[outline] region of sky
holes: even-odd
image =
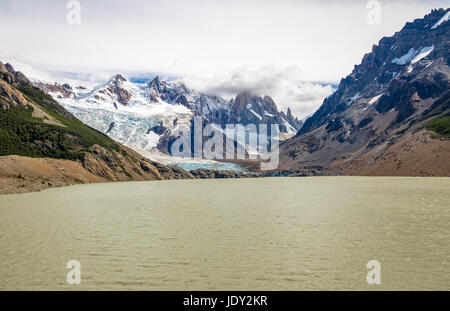
[[[209,94],[231,96],[242,90],[273,97],[278,106],[283,109],[290,107],[295,115],[301,118],[311,114],[319,107],[325,97],[333,92],[333,87],[350,72],[383,36],[390,36],[401,29],[406,22],[422,17],[434,8],[450,7],[450,0],[393,0],[389,1],[343,0],[304,1],[282,0],[145,0],[1,0],[0,5],[0,62],[8,61],[25,73],[44,80],[62,80],[70,73],[80,73],[83,79],[99,82],[116,73],[132,76],[144,76],[153,74],[183,80],[188,86]],[[68,23],[74,21],[72,2],[80,2],[80,23]],[[368,14],[377,17],[368,20]]]

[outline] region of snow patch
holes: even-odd
[[[449,11],[441,17],[442,18],[438,20],[431,28],[432,29],[436,29],[438,26],[447,21],[450,19],[450,11]]]
[[[259,119],[262,120],[262,117],[252,109],[249,109],[249,111]]]
[[[369,105],[371,105],[377,101],[383,94],[380,94],[374,97],[369,101]]]
[[[288,134],[296,133],[296,131],[283,117],[283,123],[285,126],[287,130]]]
[[[428,56],[433,50],[434,49],[434,45],[432,45],[432,46],[420,48],[417,50],[413,48],[409,49],[408,53],[398,58],[394,58],[391,62],[400,65],[405,65],[411,62],[413,64]],[[408,72],[412,72],[412,68],[408,68]]]
[[[361,111],[364,111],[377,101],[383,94],[384,93],[380,94],[376,96],[373,97],[368,103],[368,105]]]
[[[391,80],[395,79],[396,78],[400,75],[400,73],[394,72],[393,71]]]
[[[161,136],[152,131],[149,131],[145,138],[146,138],[147,144],[144,148],[145,149],[152,148],[156,148],[159,141],[161,137]]]
[[[359,97],[360,93],[358,92],[357,94],[350,98],[351,102],[352,103],[356,101]]]
[[[422,48],[418,53],[411,61],[413,64],[419,61],[423,58],[427,57],[433,50],[434,49],[434,45],[431,46]]]
[[[391,62],[400,65],[405,65],[408,63],[416,56],[417,52],[414,48],[410,48],[412,49],[409,49],[408,53],[398,58],[394,58]]]

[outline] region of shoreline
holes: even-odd
[[[21,182],[19,186],[11,187],[11,183],[9,184],[9,188],[4,188],[5,183],[15,179],[12,177],[4,177],[0,176],[0,196],[20,194],[34,193],[52,189],[67,187],[78,185],[101,184],[115,184],[139,182],[153,182],[176,181],[182,181],[187,179],[176,179],[154,180],[134,180],[114,181],[106,180],[86,182],[75,182],[56,185],[45,182],[43,183],[40,181],[46,179],[46,177],[37,178],[32,181],[26,178],[25,179],[15,178],[20,180]],[[321,175],[274,175],[258,176],[247,174],[245,174],[239,177],[228,177],[206,178],[193,178],[188,180],[197,181],[203,180],[244,179],[266,179],[289,178],[312,177],[338,177],[347,178],[354,177],[356,178],[361,177],[382,178],[429,178],[449,178],[450,176],[403,176],[391,175],[387,176],[383,175],[373,175],[369,176],[365,175],[325,175],[327,174]],[[23,182],[28,181],[30,182],[27,184]]]

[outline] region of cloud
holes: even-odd
[[[296,66],[302,69],[303,80],[318,81],[339,81],[341,77],[346,76],[378,40],[399,30],[406,22],[425,14],[435,7],[446,6],[449,0],[409,1],[381,1],[381,25],[368,25],[366,18],[368,11],[365,0],[355,1],[309,1],[229,0],[225,1],[211,0],[155,0],[149,1],[139,0],[129,1],[115,0],[81,1],[81,25],[69,25],[65,19],[69,11],[64,0],[2,0],[0,4],[0,33],[2,45],[15,49],[27,60],[55,70],[67,71],[84,69],[97,70],[142,70],[152,72],[163,72],[177,76],[216,74],[228,69],[243,66],[266,66],[273,63],[282,66]]]
[[[331,92],[330,86],[304,81],[324,81],[334,84],[350,73],[354,65],[359,63],[364,55],[384,36],[390,36],[402,28],[407,21],[422,17],[433,8],[448,7],[448,0],[381,0],[381,23],[373,26],[367,23],[367,1],[333,0],[312,1],[274,0],[151,0],[99,0],[93,1],[81,0],[81,25],[68,25],[66,18],[69,11],[65,0],[1,0],[0,5],[0,35],[3,47],[7,47],[23,56],[23,60],[49,72],[89,72],[88,79],[97,79],[98,73],[135,72],[158,72],[163,76],[180,77],[191,83],[196,82],[205,91],[231,94],[247,89],[272,96],[280,107],[290,107],[301,117],[319,106],[325,96]]]
[[[198,90],[207,94],[218,95],[226,97],[231,97],[240,92],[247,91],[255,95],[262,96],[267,95],[272,97],[275,101],[279,109],[286,111],[288,107],[292,110],[293,114],[299,118],[303,118],[313,113],[322,103],[324,98],[331,94],[334,90],[333,85],[321,83],[307,82],[302,80],[303,75],[301,70],[294,66],[285,66],[270,65],[266,66],[241,66],[228,71],[223,72],[219,75],[210,76],[202,79],[192,77],[183,79],[187,86]]]

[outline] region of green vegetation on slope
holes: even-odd
[[[45,124],[42,120],[32,117],[32,107],[13,106],[8,109],[0,109],[0,155],[7,155],[14,154],[33,157],[46,157],[68,159],[74,160],[82,158],[84,152],[88,151],[91,146],[95,144],[101,145],[107,149],[119,151],[120,149],[118,145],[108,137],[102,133],[84,124],[73,116],[57,103],[48,95],[37,88],[26,85],[21,85],[14,87],[25,96],[27,100],[35,104],[58,121],[66,126],[64,127],[55,125]]]
[[[450,113],[447,113],[447,114],[439,116],[435,118],[428,122],[425,126],[428,130],[431,130],[440,135],[446,138],[450,138]]]

